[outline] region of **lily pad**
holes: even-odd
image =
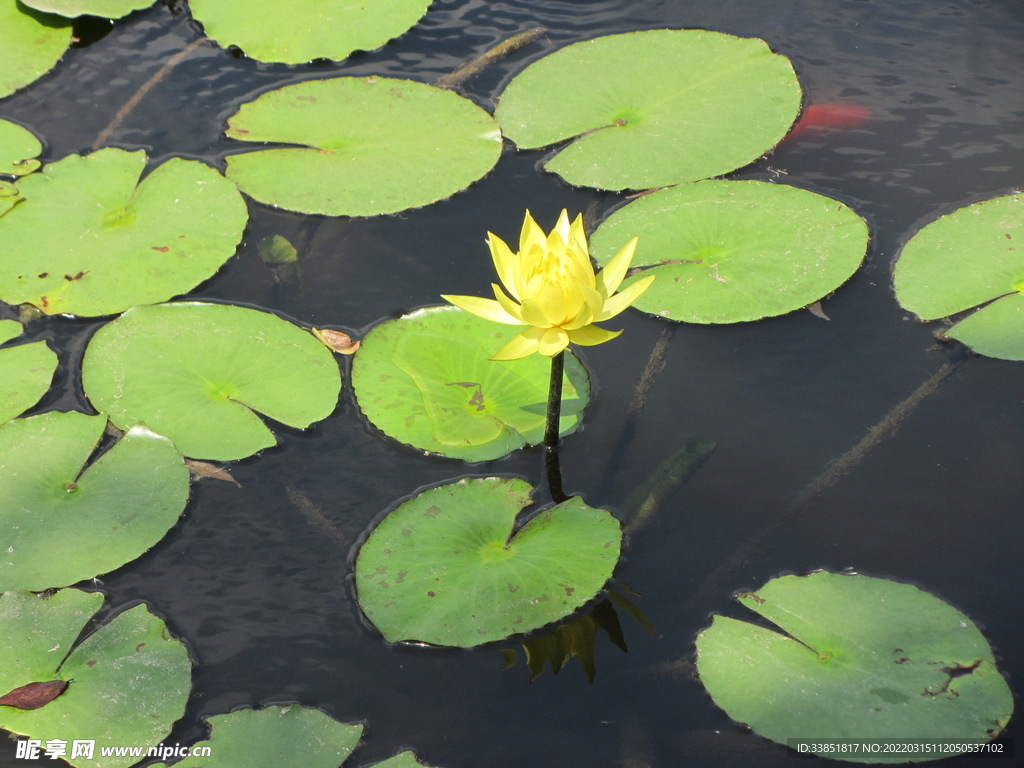
[[[976,626],[956,609],[914,586],[866,576],[819,572],[806,577],[788,576],[774,579],[755,593],[740,594],[739,601],[789,634],[721,616],[697,638],[698,674],[717,705],[761,735],[784,744],[791,738],[813,737],[820,740],[850,738],[990,740],[1004,728],[1013,710],[1012,694],[996,667],[990,647]],[[828,757],[858,762],[879,762],[878,757],[828,753]],[[935,759],[935,754],[902,754],[898,762]]]
[[[624,286],[651,273],[659,276],[634,306],[643,311],[673,320],[697,323],[734,323],[783,314],[810,304],[836,289],[857,270],[867,250],[868,225],[850,208],[830,198],[793,187],[756,181],[712,180],[678,186],[647,195],[619,209],[600,226],[591,239],[591,252],[602,266],[612,258],[624,236],[641,236],[633,263],[636,276]]]
[[[369,331],[354,359],[351,382],[362,412],[376,426],[391,437],[426,451],[474,462],[497,458],[517,449],[543,440],[551,361],[538,355],[511,361],[492,361],[487,359],[520,331],[520,327],[499,325],[448,305],[420,310],[400,318],[382,323]],[[570,353],[566,356],[560,429],[563,436],[578,429],[589,395],[589,379],[580,362]]]
[[[340,0],[293,0],[287,3],[272,3],[261,5],[259,13],[252,13],[252,5],[242,0],[191,0],[189,4],[195,19],[201,22],[207,35],[223,47],[236,45],[248,56],[262,61],[298,64],[318,58],[341,60],[357,50],[373,50],[405,32],[416,23],[428,8],[431,0],[362,0],[358,4]]]
[[[48,390],[58,363],[57,355],[50,349],[44,340],[0,349],[0,424],[16,417],[36,403]],[[21,333],[21,324],[14,321],[0,321],[0,343],[12,337],[5,337],[5,332],[16,329],[15,336]]]
[[[135,305],[160,302],[187,291],[211,276],[234,253],[248,218],[245,203],[232,183],[204,163],[173,157],[138,182],[146,164],[146,153],[107,148],[86,156],[72,155],[20,180],[17,188],[26,199],[0,218],[0,238],[4,243],[5,268],[0,274],[0,298],[10,304],[31,303],[47,314],[63,313],[90,316],[118,313]]]
[[[72,29],[70,20],[28,9],[17,0],[0,0],[0,27],[3,31],[4,47],[4,64],[0,71],[0,99],[31,83],[53,68],[71,43]]]
[[[21,126],[9,121],[0,119],[0,174],[6,175],[21,176],[31,173],[40,167],[40,161],[33,159],[42,152],[42,145],[35,135]]]
[[[152,0],[22,0],[26,5],[39,11],[56,14],[69,18],[75,18],[84,15],[96,16],[101,18],[116,19],[124,17],[133,11],[149,7],[153,4]]]
[[[756,160],[778,143],[798,116],[802,90],[788,58],[773,53],[762,40],[700,30],[650,30],[602,37],[570,45],[530,65],[512,81],[501,96],[495,115],[504,133],[521,149],[539,148],[574,139],[544,166],[572,184],[614,190],[659,187],[721,175]]]
[[[972,204],[931,222],[916,233],[904,246],[895,268],[894,279],[897,298],[902,306],[926,320],[938,319],[983,305],[979,310],[946,332],[981,354],[1011,360],[1024,360],[1024,322],[1021,294],[1024,289],[1024,195],[1014,194]]]
[[[348,77],[306,81],[271,91],[244,105],[229,120],[228,136],[251,142],[283,142],[300,146],[256,151],[228,156],[226,173],[245,193],[263,203],[297,211],[330,215],[371,216],[427,205],[455,194],[486,174],[496,163],[503,147],[500,132],[492,117],[468,100],[448,91],[413,81],[375,77]]]
[[[37,710],[24,710],[0,706],[0,727],[40,740],[59,739],[67,741],[65,759],[72,765],[93,768],[116,768],[138,763],[138,755],[101,756],[101,747],[132,745],[156,745],[170,732],[172,724],[183,715],[190,688],[191,662],[183,643],[169,636],[164,622],[151,614],[144,604],[125,611],[84,639],[68,656],[71,645],[102,600],[102,595],[64,590],[47,599],[23,590],[0,595],[0,666],[0,681],[5,690],[34,682],[57,680],[70,681],[62,694]],[[72,756],[75,740],[94,742],[93,759]]]
[[[191,750],[194,757],[187,761],[189,768],[329,768],[337,768],[359,743],[363,725],[343,725],[317,709],[294,706],[271,706],[261,710],[246,709],[207,718],[212,730],[211,739],[196,743]],[[206,756],[201,756],[204,749],[208,751]]]
[[[12,421],[0,426],[0,496],[4,501],[0,516],[6,550],[0,558],[0,589],[26,589],[37,591],[66,585],[113,570],[143,554],[164,536],[183,512],[189,493],[189,473],[170,441],[140,426],[130,430],[118,443],[89,466],[85,466],[106,426],[105,416],[50,412],[41,415]]]
[[[0,320],[0,345],[11,339],[15,338],[23,333],[23,327],[20,322],[13,320]]]
[[[577,496],[541,512],[513,533],[516,516],[530,501],[531,485],[518,478],[467,479],[427,490],[400,505],[379,523],[360,550],[356,562],[356,583],[360,607],[389,642],[416,641],[440,645],[468,647],[530,631],[567,616],[593,598],[610,577],[620,554],[621,525],[607,510],[590,508]]]
[[[198,303],[179,303],[134,308],[98,331],[87,348],[83,365],[83,387],[92,404],[124,430],[140,423],[172,439],[180,452],[189,457],[222,460],[239,459],[276,444],[276,438],[257,416],[257,412],[292,427],[303,428],[330,415],[336,405],[341,386],[340,372],[331,351],[304,330],[272,314],[236,306]]]

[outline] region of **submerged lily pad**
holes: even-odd
[[[117,313],[136,305],[160,302],[187,291],[211,276],[234,253],[248,218],[245,203],[232,183],[203,163],[173,157],[138,182],[146,164],[146,153],[107,148],[86,156],[72,155],[20,180],[17,188],[26,199],[0,219],[0,239],[4,244],[5,269],[0,272],[0,299],[13,304],[29,302],[48,314],[62,313],[91,316]]]
[[[37,10],[70,18],[87,15],[103,18],[114,19],[122,18],[135,10],[139,10],[153,5],[153,0],[22,0],[26,5]]]
[[[33,172],[41,165],[40,161],[33,159],[42,152],[42,145],[36,136],[21,126],[9,121],[0,119],[0,174],[7,175],[22,176]]]
[[[0,69],[0,99],[31,83],[53,68],[71,43],[72,29],[70,20],[28,9],[17,0],[0,0],[0,28],[4,34],[3,65]]]
[[[140,423],[172,439],[180,452],[189,457],[222,460],[240,459],[277,443],[273,433],[261,422],[258,413],[295,428],[305,428],[334,411],[341,387],[340,370],[331,352],[306,331],[272,314],[236,306],[198,303],[178,303],[134,308],[98,331],[87,348],[83,365],[83,387],[92,404],[123,430]]]
[[[188,759],[188,768],[322,768],[337,768],[359,743],[363,725],[343,725],[317,709],[293,705],[289,706],[271,706],[261,710],[246,709],[206,718],[212,729],[211,737],[194,745],[192,750],[208,748],[209,756]]]
[[[85,465],[104,431],[106,416],[51,412],[36,416],[12,421],[0,426],[0,526],[5,532],[4,551],[0,561],[0,590],[25,589],[37,591],[66,585],[113,570],[145,553],[175,524],[184,509],[189,493],[189,474],[172,442],[141,427],[134,428],[90,466]]]
[[[412,27],[427,10],[431,0],[361,0],[358,4],[342,0],[292,0],[287,3],[261,4],[259,13],[254,13],[251,4],[240,0],[191,0],[189,4],[195,19],[201,22],[207,35],[223,47],[237,46],[248,56],[263,61],[297,64],[320,58],[342,60],[357,50],[374,50]]]
[[[622,534],[620,524],[607,510],[590,508],[577,496],[541,512],[512,535],[516,515],[530,503],[531,486],[521,479],[492,477],[467,479],[427,490],[400,505],[379,523],[359,552],[356,562],[356,583],[360,607],[389,642],[416,641],[440,645],[468,647],[530,631],[568,615],[594,597],[610,577],[618,559]]]
[[[788,576],[774,579],[755,593],[740,594],[740,601],[788,634],[718,615],[697,640],[699,676],[714,700],[729,716],[750,726],[756,733],[783,744],[792,738],[838,739],[850,738],[990,740],[1004,728],[1013,710],[1012,694],[995,665],[991,649],[975,625],[956,609],[914,586],[866,576],[819,572],[806,577]],[[878,757],[828,753],[828,757],[860,762],[878,762]],[[898,762],[935,759],[936,755],[901,754]]]
[[[228,156],[226,173],[245,193],[263,203],[297,211],[330,215],[371,216],[427,205],[455,194],[486,174],[496,164],[503,145],[499,129],[489,114],[456,93],[416,82],[376,77],[348,77],[306,81],[271,91],[242,106],[229,121],[228,136],[250,142],[283,142],[302,146],[250,152]]]
[[[572,184],[614,190],[659,187],[721,175],[756,160],[783,138],[800,110],[801,88],[788,58],[773,53],[763,41],[700,30],[653,30],[600,37],[568,46],[530,65],[507,86],[494,113],[504,133],[522,149],[545,147],[569,139],[575,140],[544,165]]]
[[[0,424],[16,417],[36,403],[48,390],[58,363],[57,355],[43,341],[0,349]],[[21,334],[22,325],[14,321],[0,321],[0,343]],[[16,330],[13,336],[7,336],[6,332]]]
[[[894,279],[896,294],[901,305],[925,320],[938,319],[983,305],[979,310],[946,332],[981,354],[1009,360],[1024,360],[1024,229],[1024,195],[1014,194],[972,204],[933,221],[918,231],[904,247],[895,268]]]
[[[379,429],[398,440],[421,449],[470,462],[497,458],[524,446],[541,442],[543,438],[551,361],[538,355],[504,363],[487,359],[520,331],[520,327],[500,325],[447,305],[420,310],[400,318],[382,323],[369,331],[354,359],[351,382],[362,412]],[[589,382],[584,368],[570,352],[566,356],[560,429],[563,436],[577,429],[589,396]]]
[[[624,286],[651,273],[659,276],[634,306],[643,311],[673,320],[697,323],[734,323],[783,314],[810,304],[836,289],[857,270],[867,250],[868,225],[850,208],[832,199],[799,188],[762,182],[709,180],[666,189],[643,197],[619,209],[599,227],[590,241],[593,255],[602,266],[613,257],[624,236],[641,236],[633,265],[636,276]]]
[[[0,686],[4,692],[29,683],[57,680],[69,681],[65,691],[49,703],[33,711],[0,706],[0,727],[44,741],[58,738],[67,742],[65,760],[74,766],[94,768],[117,768],[138,763],[138,755],[101,756],[101,747],[132,745],[143,746],[156,745],[170,732],[172,724],[183,715],[190,688],[191,662],[183,643],[168,636],[166,625],[142,604],[123,612],[84,639],[68,656],[72,644],[102,600],[102,595],[65,590],[47,598],[23,591],[8,592],[0,597]],[[75,740],[92,740],[96,748],[91,759],[72,755]]]

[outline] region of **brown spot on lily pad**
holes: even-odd
[[[164,253],[166,253],[171,249],[167,246],[152,246],[151,249],[157,251]]]
[[[33,682],[15,689],[0,698],[0,706],[8,706],[23,710],[34,710],[42,707],[49,703],[62,693],[68,687],[68,681],[54,680],[46,682]]]
[[[435,517],[442,511],[441,508],[435,505],[432,505],[425,510],[424,515],[433,518]]]
[[[145,646],[147,644],[144,642],[139,642],[135,647],[135,651],[138,652],[141,648]]]

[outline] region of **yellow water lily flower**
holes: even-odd
[[[513,253],[506,243],[490,232],[487,240],[498,275],[508,295],[497,284],[492,284],[495,300],[468,296],[442,295],[449,303],[483,318],[500,323],[529,326],[492,356],[490,360],[515,360],[537,352],[552,358],[572,343],[589,346],[609,341],[622,333],[601,328],[592,324],[614,317],[636,301],[655,279],[653,275],[642,279],[616,294],[632,260],[638,238],[632,238],[600,272],[595,274],[591,261],[581,215],[570,224],[567,211],[563,210],[554,229],[546,235],[527,211],[521,234],[518,253]]]

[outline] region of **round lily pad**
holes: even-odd
[[[471,461],[482,461],[497,458],[526,445],[539,443],[543,440],[551,361],[537,354],[514,361],[492,361],[487,359],[519,332],[520,327],[500,325],[451,306],[427,308],[378,325],[367,334],[353,361],[352,385],[362,411],[373,424],[391,437],[426,451]],[[586,371],[571,352],[566,355],[560,428],[563,436],[578,428],[590,392]]]
[[[40,167],[40,161],[33,159],[42,152],[42,145],[36,136],[23,127],[12,122],[0,119],[0,174],[6,175],[21,176],[31,173]]]
[[[23,0],[26,5],[37,10],[70,18],[87,15],[111,19],[121,18],[136,10],[147,8],[153,4],[152,0]]]
[[[980,305],[984,306],[947,332],[981,354],[1011,360],[1024,360],[1024,322],[1021,315],[1021,293],[1024,289],[1024,195],[1013,194],[972,204],[933,221],[918,231],[904,246],[895,267],[894,280],[897,298],[902,306],[926,320],[946,317]]]
[[[45,341],[42,341],[0,349],[0,424],[18,416],[37,402],[49,388],[58,363],[57,355],[50,349]],[[0,321],[0,343],[6,340],[3,335],[7,323],[13,324],[21,334],[21,324],[14,321]]]
[[[305,428],[334,411],[341,386],[340,372],[331,351],[304,330],[272,314],[235,306],[197,303],[178,303],[134,308],[98,331],[88,346],[83,365],[83,387],[92,404],[123,430],[140,423],[172,439],[180,452],[189,457],[222,460],[240,459],[277,443],[273,434],[260,419],[258,413],[295,428]]]
[[[361,0],[357,3],[340,0],[295,0],[261,5],[259,13],[254,13],[251,4],[241,0],[191,0],[190,5],[194,18],[202,23],[206,34],[222,46],[238,46],[248,56],[263,61],[297,64],[320,58],[342,60],[357,50],[373,50],[403,33],[415,24],[428,8],[430,0]]]
[[[342,724],[316,708],[293,706],[271,706],[261,710],[246,709],[206,718],[212,729],[211,737],[194,745],[191,753],[200,757],[187,760],[190,768],[337,768],[358,745],[364,726]],[[208,749],[208,756],[202,756],[203,749]]]
[[[348,77],[306,81],[271,91],[248,103],[229,119],[228,136],[250,142],[283,142],[302,146],[248,152],[227,157],[227,175],[247,194],[263,203],[297,211],[330,215],[369,216],[422,206],[452,196],[486,174],[497,162],[502,146],[500,131],[491,116],[470,101],[452,92],[416,82],[376,77]]]
[[[71,43],[72,29],[70,20],[28,9],[17,0],[0,0],[0,28],[3,32],[4,47],[3,52],[4,62],[0,70],[0,99],[10,94],[34,81],[53,68]]]
[[[65,761],[82,768],[118,768],[138,763],[139,755],[101,756],[101,747],[157,745],[170,731],[173,723],[183,715],[190,688],[191,662],[183,643],[169,636],[165,623],[141,605],[125,611],[84,639],[68,656],[68,650],[102,600],[102,595],[66,590],[46,599],[29,592],[9,592],[0,597],[0,666],[5,670],[0,680],[6,691],[31,683],[61,680],[69,682],[65,690],[50,702],[33,711],[0,706],[0,727],[41,740],[61,739],[67,742]],[[95,753],[89,758],[72,755],[74,741],[93,741]]]
[[[424,491],[398,507],[382,520],[361,548],[356,561],[356,583],[360,607],[389,642],[416,641],[440,645],[468,647],[530,631],[568,615],[594,597],[610,577],[620,554],[621,525],[607,510],[590,508],[577,496],[541,512],[512,535],[517,513],[530,503],[531,486],[521,479],[493,477],[463,480]]]
[[[953,607],[914,586],[866,576],[821,572],[806,576],[788,576],[774,579],[757,592],[740,594],[740,601],[787,634],[719,615],[697,639],[699,676],[714,700],[729,716],[750,726],[756,733],[783,744],[790,738],[839,739],[944,739],[989,740],[1004,728],[1013,710],[1012,694],[996,667],[991,649],[974,623]],[[860,762],[878,762],[878,756],[828,753],[828,757]],[[900,754],[899,762],[935,759],[935,754]]]
[[[18,190],[27,199],[0,218],[0,238],[4,243],[5,268],[0,273],[0,298],[10,304],[31,303],[47,314],[62,313],[91,316],[117,313],[136,305],[159,302],[188,291],[214,273],[234,253],[248,218],[245,203],[232,183],[203,163],[173,157],[138,182],[146,164],[146,153],[107,148],[85,156],[71,155],[19,181]]]
[[[6,551],[0,559],[0,590],[25,589],[37,591],[73,583],[113,570],[143,554],[164,536],[183,512],[189,493],[189,474],[172,442],[141,427],[130,430],[117,444],[91,464],[86,464],[106,426],[106,416],[50,412],[41,415],[7,422],[0,427],[0,498],[4,499],[0,517]]]
[[[544,165],[572,184],[614,190],[659,187],[721,175],[756,160],[783,138],[798,114],[802,97],[799,82],[788,59],[771,51],[764,41],[701,30],[650,30],[602,37],[568,46],[530,65],[512,81],[501,96],[495,115],[504,133],[522,149],[540,148],[569,139],[575,140]]]
[[[794,187],[763,182],[709,180],[667,189],[645,196],[619,209],[598,228],[591,240],[591,252],[601,265],[608,263],[625,237],[640,235],[631,282],[652,273],[659,276],[634,306],[646,312],[673,320],[697,323],[734,323],[783,314],[810,304],[836,289],[856,271],[866,253],[868,226],[855,212],[836,200]]]

